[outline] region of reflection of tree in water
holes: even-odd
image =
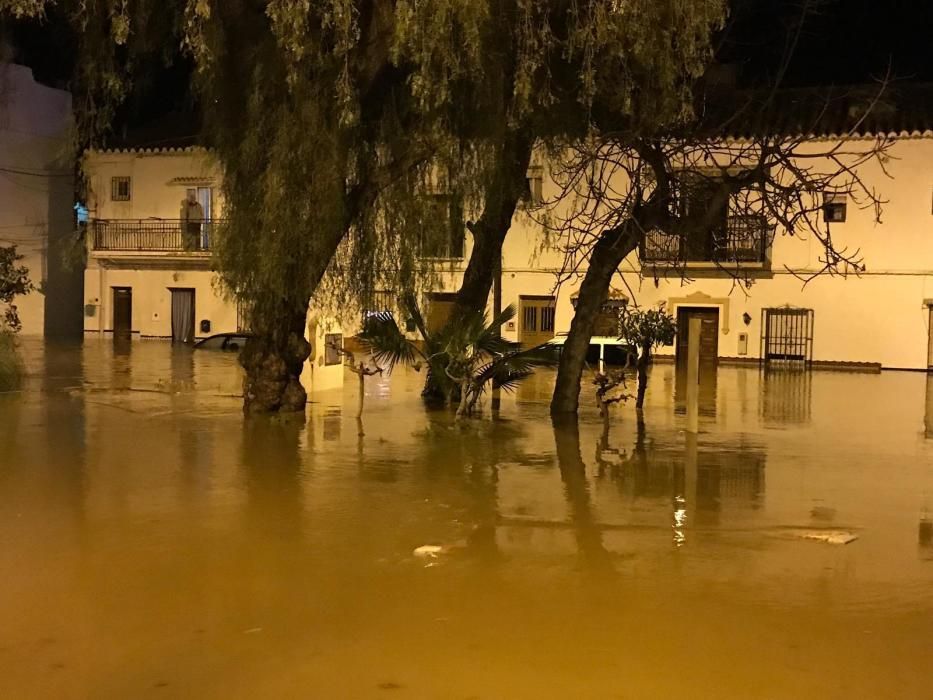
[[[243,422],[242,465],[247,497],[246,517],[248,526],[268,535],[289,539],[296,537],[300,533],[303,508],[300,475],[302,463],[300,449],[301,439],[305,426],[301,420],[275,419],[251,419]]]
[[[599,569],[612,569],[609,555],[603,543],[601,530],[593,515],[590,492],[580,446],[579,423],[575,420],[553,420],[553,426],[557,458],[564,490],[579,551],[587,565]]]
[[[446,421],[434,420],[428,429],[415,435],[418,451],[413,462],[421,466],[420,482],[433,489],[435,484],[443,484],[447,495],[454,499],[465,493],[468,498],[463,507],[473,527],[467,538],[466,544],[469,551],[483,557],[497,557],[496,529],[499,518],[498,505],[498,467],[504,463],[532,464],[536,459],[521,447],[526,430],[520,423],[508,421],[478,421],[471,423],[467,430],[452,429]]]

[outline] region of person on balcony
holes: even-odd
[[[181,208],[181,217],[183,240],[185,250],[192,251],[201,249],[201,233],[204,216],[204,211],[202,205],[197,201],[196,191],[193,190],[188,192],[187,197],[182,203]]]

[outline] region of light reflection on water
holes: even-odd
[[[551,376],[540,375],[503,400],[500,416],[457,430],[449,414],[424,411],[418,373],[370,381],[362,429],[355,420],[356,384],[315,398],[306,422],[244,421],[239,412],[239,376],[233,356],[146,342],[117,346],[90,338],[81,349],[24,344],[29,375],[24,393],[0,397],[0,621],[0,697],[347,697],[399,696],[438,698],[691,697],[929,697],[928,656],[933,644],[933,556],[917,530],[933,484],[926,377],[914,374],[814,374],[807,378],[722,368],[704,399],[700,438],[689,442],[680,430],[673,366],[655,367],[643,422],[630,407],[619,407],[607,432],[587,396],[580,426],[552,425],[547,413]],[[810,527],[853,531],[860,539],[844,547],[801,540],[792,533]],[[412,554],[426,543],[442,547],[436,559]]]

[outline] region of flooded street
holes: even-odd
[[[28,376],[23,393],[0,396],[0,698],[771,698],[921,698],[933,696],[933,543],[920,541],[921,518],[933,505],[933,439],[926,438],[927,376],[921,373],[764,375],[756,368],[720,368],[714,384],[701,392],[700,436],[694,444],[685,438],[672,365],[655,366],[642,425],[631,406],[618,407],[606,436],[586,385],[580,429],[553,428],[547,411],[552,375],[541,374],[503,401],[501,414],[456,430],[447,412],[426,412],[419,398],[421,375],[400,370],[390,379],[369,381],[362,431],[356,420],[357,380],[349,373],[344,390],[316,396],[305,424],[243,421],[235,356],[143,340],[124,348],[90,338],[83,347],[60,348],[24,343]],[[847,546],[806,538],[842,532],[858,537]]]

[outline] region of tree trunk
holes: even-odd
[[[579,291],[576,308],[569,332],[561,352],[556,382],[551,404],[551,415],[577,414],[581,381],[587,352],[598,315],[607,297],[611,281],[623,259],[635,249],[637,242],[634,223],[629,221],[616,228],[605,232],[596,243],[590,255],[589,266]]]
[[[452,319],[469,313],[485,310],[493,280],[493,275],[500,265],[503,243],[510,228],[515,211],[527,188],[526,180],[534,140],[522,131],[510,131],[504,136],[499,154],[484,193],[484,209],[480,219],[470,227],[474,243],[468,264],[458,293]]]
[[[455,423],[459,423],[467,415],[470,404],[469,403],[469,379],[465,379],[460,382],[460,397],[458,406],[455,417]]]
[[[365,379],[366,377],[362,363],[359,365],[359,371],[358,375],[359,379],[359,388],[358,407],[357,418],[360,419],[363,414],[365,394]]]
[[[466,315],[485,311],[494,276],[501,266],[502,245],[509,230],[516,209],[526,189],[526,180],[534,140],[522,132],[509,131],[504,138],[491,175],[484,190],[484,209],[480,219],[470,227],[473,238],[473,246],[449,322],[455,323]],[[444,394],[430,371],[426,377],[422,397],[427,400],[442,401]]]
[[[240,361],[246,372],[244,383],[244,412],[249,415],[304,411],[308,396],[300,381],[300,376],[305,361],[310,354],[311,347],[304,336],[308,303],[306,299],[303,305],[294,306],[283,312],[283,322],[274,330],[260,328],[255,335],[248,340],[240,355]]]
[[[650,345],[644,345],[641,349],[637,363],[637,373],[638,381],[636,403],[636,409],[643,409],[645,395],[648,381],[648,368],[651,358],[651,350]]]

